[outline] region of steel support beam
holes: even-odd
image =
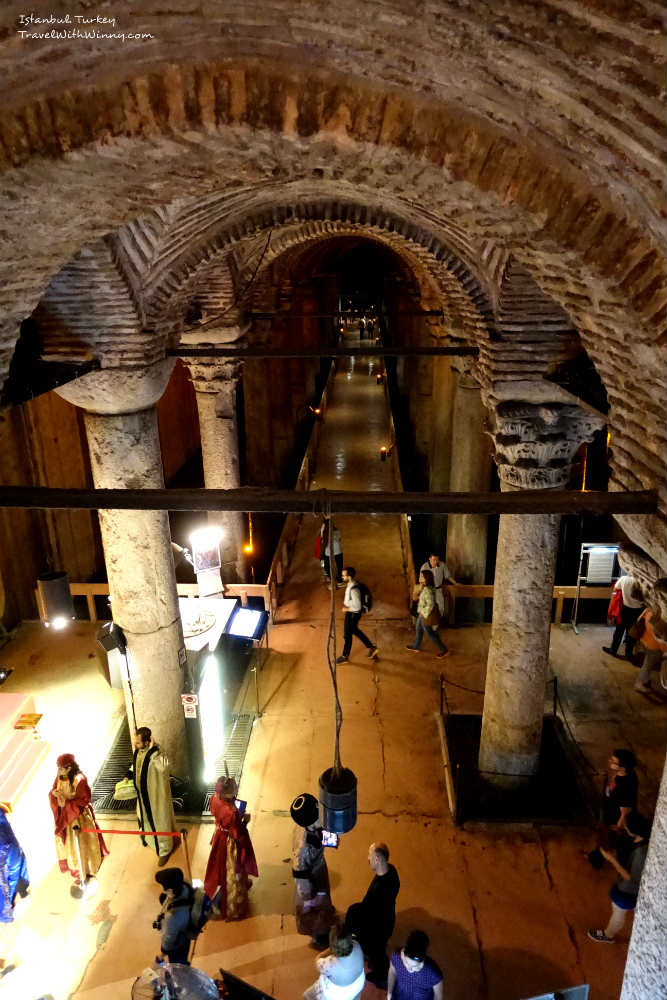
[[[478,356],[479,348],[471,346],[429,347],[401,347],[382,345],[378,346],[350,347],[337,346],[317,349],[301,348],[274,348],[258,346],[238,347],[227,346],[193,347],[183,345],[166,351],[167,357],[194,358],[200,357],[209,358],[249,359],[266,358],[270,359],[348,357],[364,357],[467,356]]]
[[[10,486],[0,486],[0,508],[45,509],[101,509],[205,511],[226,510],[249,512],[308,513],[320,514],[329,509],[335,513],[365,514],[372,513],[391,515],[409,513],[550,514],[654,514],[658,512],[657,494],[653,491],[631,492],[581,492],[558,490],[515,491],[494,493],[405,493],[329,491],[323,490],[309,492],[246,487],[230,490],[181,489],[105,490]]]
[[[361,313],[348,311],[321,313],[303,313],[277,312],[250,312],[246,314],[248,318],[257,319],[276,319],[280,320],[321,318],[342,319],[358,322],[362,317]],[[430,310],[401,310],[390,312],[381,312],[372,314],[376,316],[388,317],[403,316],[419,316],[444,318],[444,313],[442,309]],[[197,329],[192,327],[189,329]]]

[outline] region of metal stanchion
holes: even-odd
[[[191,885],[192,879],[191,865],[187,841],[188,831],[185,827],[180,830],[181,838],[185,860],[185,864],[187,875],[187,880]]]

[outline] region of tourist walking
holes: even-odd
[[[360,944],[370,966],[370,970],[367,977],[369,981],[382,988],[386,988],[388,967],[387,944],[394,930],[396,915],[396,900],[400,887],[400,880],[396,868],[389,861],[389,849],[385,843],[377,842],[370,845],[368,855],[368,861],[374,876],[362,901],[351,905],[348,909],[345,920],[346,931],[352,934]]]
[[[251,884],[250,877],[258,877],[258,869],[252,844],[247,828],[250,817],[246,812],[242,814],[236,805],[237,785],[232,777],[218,779],[210,803],[210,810],[216,825],[204,881],[205,890],[214,907],[226,921],[244,918],[248,911],[248,895]]]
[[[335,917],[335,913],[331,900],[327,863],[324,857],[323,834],[319,819],[319,808],[317,799],[309,793],[302,793],[291,803],[290,812],[296,826],[293,838],[292,863],[292,875],[295,881],[295,906],[296,924],[298,933],[310,936],[314,944],[325,947],[328,941],[329,932]]]
[[[419,581],[422,587],[419,597],[417,608],[417,618],[414,642],[406,647],[412,651],[419,651],[425,633],[438,649],[438,659],[447,656],[450,652],[440,638],[435,630],[440,618],[440,614],[437,605],[432,571],[424,568],[420,573]]]
[[[431,554],[422,566],[420,570],[420,574],[424,571],[430,571],[433,577],[433,582],[437,606],[442,618],[449,610],[449,594],[446,590],[446,585],[456,583],[446,563],[436,554]]]
[[[415,930],[410,933],[403,948],[392,953],[388,977],[387,1000],[443,1000],[443,977],[440,968],[427,955],[429,937],[422,930]]]
[[[137,793],[137,817],[140,830],[153,831],[156,835],[149,837],[150,846],[154,849],[158,857],[158,866],[163,867],[179,845],[178,837],[158,836],[158,832],[176,831],[170,780],[170,765],[167,757],[153,741],[151,730],[147,727],[139,727],[135,732],[134,746],[133,767],[130,773]],[[141,841],[144,847],[149,845],[146,839],[142,834]]]
[[[667,644],[665,640],[665,623],[648,608],[642,612],[636,623],[636,627],[639,633],[639,641],[644,650],[642,665],[634,687],[637,692],[647,694],[653,691],[650,683],[651,671],[658,669],[667,649]]]
[[[629,635],[628,631],[637,620],[644,606],[641,589],[637,581],[629,575],[624,575],[617,580],[613,588],[614,592],[620,591],[622,602],[620,613],[620,618],[614,630],[611,646],[604,646],[603,651],[610,655],[617,656],[620,645],[625,634],[625,655],[627,659],[631,660],[636,639]]]
[[[343,603],[346,610],[344,620],[344,642],[342,654],[336,660],[338,664],[348,662],[351,650],[353,636],[357,637],[368,650],[368,658],[375,658],[379,652],[377,648],[359,627],[359,622],[363,613],[362,593],[361,586],[356,579],[356,571],[354,567],[348,566],[342,570],[342,577],[346,587]]]
[[[81,771],[73,755],[65,754],[57,758],[57,774],[48,797],[53,814],[56,851],[61,872],[70,874],[74,882],[75,890],[80,890],[80,895],[91,895],[96,886],[95,878],[105,856],[109,853],[101,833],[83,831],[94,831],[97,825],[91,802],[91,793],[86,777]]]
[[[602,847],[606,850],[618,848],[623,849],[628,843],[627,822],[630,815],[636,808],[638,785],[637,775],[635,771],[636,759],[634,753],[627,749],[615,749],[608,760],[608,774],[603,792],[601,818],[598,828],[597,846],[587,854],[590,862],[598,871],[602,866],[603,862]]]
[[[316,964],[319,974],[318,980],[303,994],[303,1000],[357,1000],[361,995],[365,984],[364,957],[359,943],[346,934],[338,921],[331,928],[328,951],[316,959]]]
[[[628,914],[634,910],[636,905],[640,882],[646,859],[650,829],[650,825],[641,815],[633,814],[629,821],[628,834],[633,844],[622,865],[616,852],[605,848],[600,848],[600,853],[616,870],[621,877],[610,890],[610,895],[612,910],[607,926],[603,929],[589,929],[588,938],[599,943],[613,943],[618,933],[622,930]]]
[[[14,918],[14,908],[18,897],[24,899],[28,896],[29,884],[29,878],[25,855],[19,844],[6,815],[6,811],[9,807],[0,804],[0,922],[7,923],[12,922]]]
[[[329,525],[329,519],[325,517],[322,522],[320,533],[320,548],[321,560],[324,576],[327,583],[331,581],[330,548],[332,544],[335,568],[335,583],[342,585],[343,581],[342,575],[343,565],[342,536],[336,524],[332,523],[330,536]]]

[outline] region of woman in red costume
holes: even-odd
[[[213,900],[214,906],[227,921],[246,917],[248,909],[248,893],[250,886],[250,876],[258,877],[258,871],[254,851],[246,826],[250,818],[248,814],[242,816],[235,804],[237,785],[233,778],[218,779],[210,805],[210,810],[215,820],[216,829],[211,842],[212,847],[206,871],[204,884],[207,895]]]
[[[80,832],[85,829],[91,829],[97,826],[91,803],[91,792],[86,778],[81,772],[72,754],[64,754],[57,758],[58,771],[49,799],[55,822],[55,840],[60,869],[63,873],[70,872],[76,887],[89,894],[95,885],[95,877],[101,865],[103,857],[109,853],[101,834]]]

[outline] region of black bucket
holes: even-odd
[[[357,778],[351,770],[344,768],[335,776],[333,768],[329,768],[319,777],[319,812],[320,824],[324,830],[341,834],[351,831],[356,824],[357,812]]]

